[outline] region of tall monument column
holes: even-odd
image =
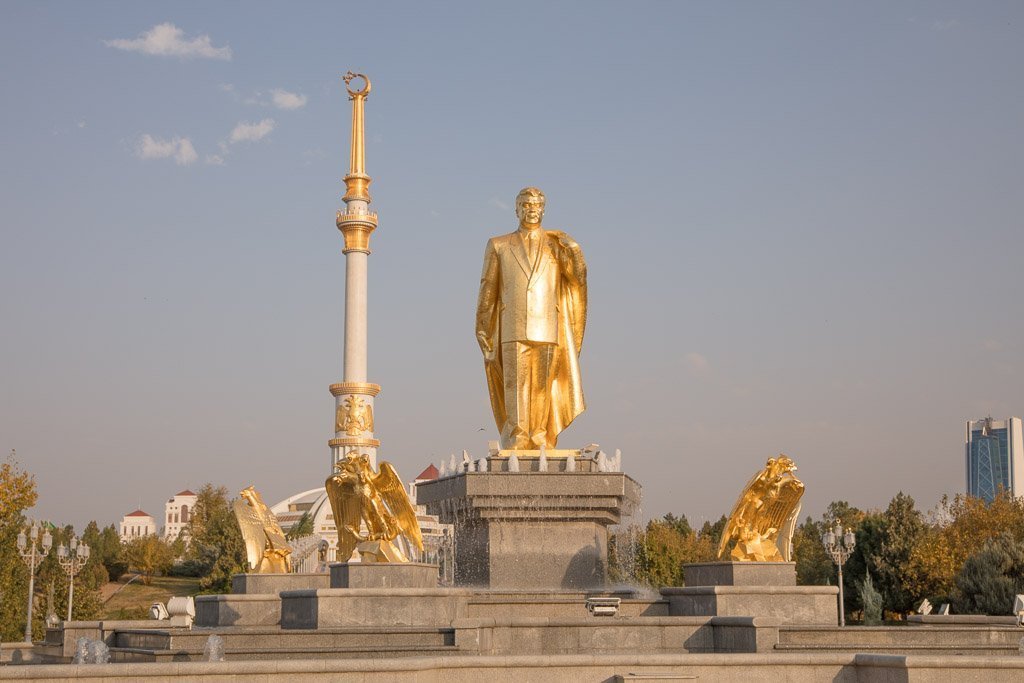
[[[328,442],[331,449],[331,467],[350,452],[367,453],[372,465],[376,469],[376,457],[379,441],[374,438],[374,401],[381,387],[367,381],[367,272],[370,236],[377,225],[377,215],[368,210],[371,199],[369,192],[370,178],[365,171],[364,105],[372,86],[367,76],[349,71],[343,78],[353,106],[349,173],[344,178],[346,191],[343,197],[345,208],[338,211],[336,223],[344,238],[343,252],[346,259],[344,349],[343,381],[330,385],[330,392],[335,398],[335,418],[334,437]],[[353,81],[359,79],[363,84],[361,88],[354,88]]]

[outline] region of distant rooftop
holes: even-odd
[[[178,496],[196,496],[196,494],[189,490],[187,489],[175,494],[176,498]]]
[[[132,517],[145,516],[150,517],[152,516],[138,508],[137,510],[126,515],[126,517]]]
[[[439,474],[438,470],[434,464],[431,464],[417,476],[415,480],[417,481],[434,480],[438,478]]]

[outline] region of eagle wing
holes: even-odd
[[[272,548],[283,554],[290,554],[292,550],[278,521],[276,516],[264,502],[261,495],[253,488],[253,493],[256,503],[256,508],[254,508],[260,518],[266,538]]]
[[[258,511],[249,505],[245,499],[239,498],[233,502],[233,510],[245,544],[247,561],[250,570],[256,570],[263,558],[267,540],[262,519]]]
[[[336,558],[341,562],[348,561],[360,540],[358,534],[352,529],[359,529],[361,518],[359,500],[354,489],[354,482],[336,474],[327,478],[325,485],[326,492],[331,506],[337,534],[337,551]]]
[[[778,542],[778,547],[783,557],[784,561],[788,562],[792,561],[792,539],[801,508],[801,503],[797,502],[790,515],[779,531]]]
[[[422,552],[423,548],[422,535],[414,509],[396,470],[389,462],[381,462],[379,468],[380,472],[374,478],[374,484],[396,521],[403,535],[410,541]]]
[[[783,475],[779,487],[778,495],[767,503],[758,521],[758,532],[764,535],[768,534],[771,529],[777,530],[776,537],[776,544],[785,561],[790,562],[791,538],[801,505],[801,500],[804,490],[804,485],[790,473]]]
[[[745,501],[747,494],[758,480],[764,476],[764,471],[760,470],[747,483],[742,490],[730,514],[726,525],[721,536],[718,550],[717,557],[721,559],[729,544],[739,532],[739,513]]]

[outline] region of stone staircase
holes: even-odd
[[[922,626],[888,627],[851,626],[842,628],[827,626],[781,626],[774,652],[791,653],[860,653],[918,655],[1018,655],[1020,642],[1024,634],[1024,629],[1006,626]]]
[[[204,648],[210,635],[216,634],[223,638],[225,661],[299,659],[426,657],[447,654],[459,654],[453,629],[415,627],[361,628],[341,628],[306,630],[284,630],[272,627],[237,627],[212,629],[119,630],[110,649],[111,662],[141,662],[204,661]]]

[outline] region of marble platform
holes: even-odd
[[[466,472],[417,485],[417,502],[426,506],[429,514],[439,516],[442,523],[455,525],[455,583],[460,586],[488,587],[494,589],[533,589],[572,590],[604,587],[607,581],[608,527],[619,523],[623,514],[631,513],[640,500],[641,486],[625,473],[597,471],[592,460],[579,459],[582,471],[564,471],[564,460],[547,458],[547,471],[537,471],[539,458],[522,459],[520,471]],[[498,470],[498,462],[488,469]]]
[[[660,588],[660,594],[670,602],[670,613],[685,616],[709,616],[771,618],[782,624],[796,624],[834,626],[838,621],[838,586],[796,586],[795,563],[755,562],[715,562],[683,565],[687,586]]]

